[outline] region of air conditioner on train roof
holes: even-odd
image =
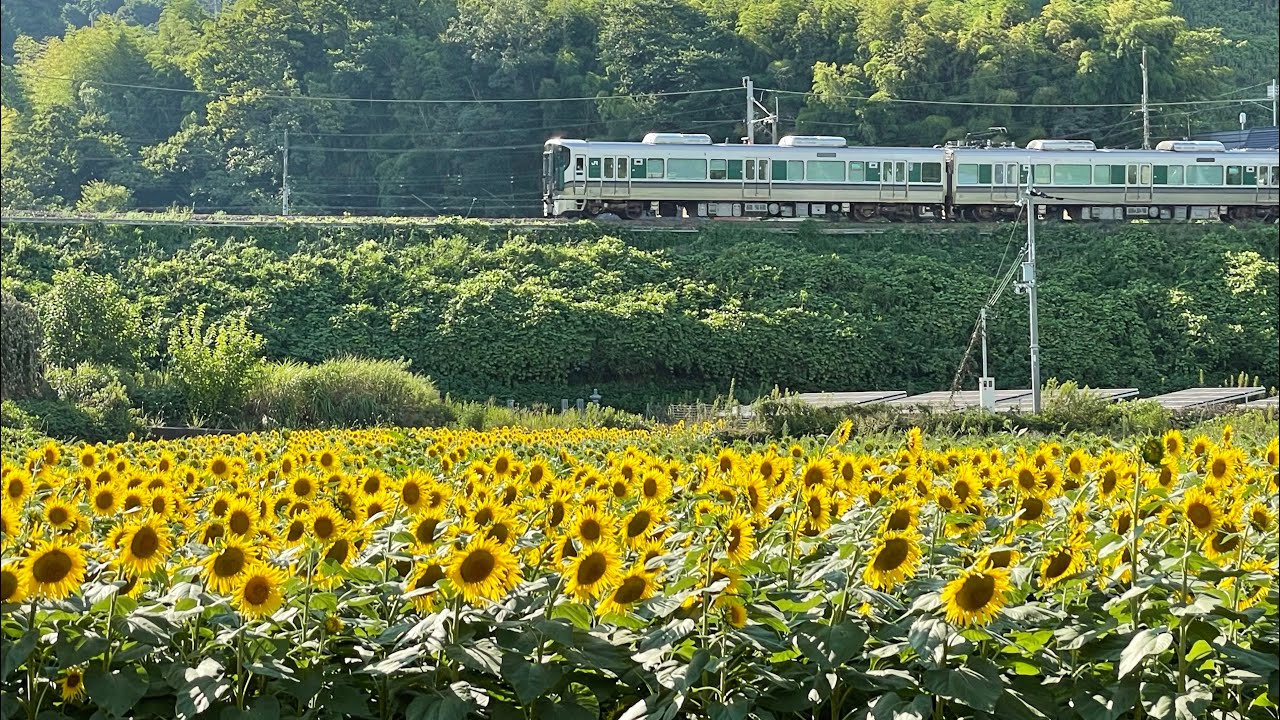
[[[1158,143],[1155,149],[1163,151],[1188,152],[1225,152],[1225,148],[1222,142],[1216,141],[1198,141],[1176,140],[1166,140]]]
[[[707,145],[712,144],[711,136],[704,134],[666,133],[652,132],[645,135],[642,142],[645,144],[671,144],[694,145]]]
[[[1096,151],[1096,144],[1090,140],[1044,139],[1038,139],[1030,141],[1025,148],[1032,150],[1057,151]]]
[[[784,147],[847,147],[847,141],[845,138],[836,136],[800,136],[788,135],[779,140],[778,145]]]

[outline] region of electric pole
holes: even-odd
[[[1147,50],[1145,45],[1142,50],[1142,59],[1141,63],[1142,75],[1142,110],[1141,108],[1143,123],[1143,149],[1150,149],[1150,131],[1148,97],[1148,83]]]
[[[1033,412],[1038,413],[1042,411],[1041,396],[1038,320],[1035,237],[1036,213],[1034,198],[1036,194],[1030,174],[1026,194],[1026,202],[1028,217],[1026,260],[1023,264],[1021,286],[1027,291],[1029,302],[1029,319],[1030,353]]]
[[[288,179],[289,145],[288,134],[287,128],[284,132],[283,161],[282,186],[282,215],[289,216],[289,201],[290,191]]]
[[[780,114],[779,100],[775,93],[775,107],[773,116],[771,120],[771,142],[776,145],[778,141],[778,126]]]
[[[1268,97],[1271,101],[1272,107],[1272,125],[1273,127],[1277,125],[1277,113],[1278,83],[1277,79],[1273,79],[1272,83],[1268,86],[1267,93]]]
[[[755,107],[754,90],[754,85],[751,78],[748,76],[743,78],[743,83],[746,90],[746,131],[745,142],[749,145],[754,145],[754,127],[755,123],[754,114]]]

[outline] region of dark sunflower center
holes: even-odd
[[[326,539],[334,533],[335,529],[334,524],[332,519],[327,517],[322,516],[315,519],[313,526],[314,531],[318,538],[322,539]]]
[[[418,590],[433,587],[438,581],[444,577],[444,573],[443,569],[439,564],[433,563],[425,568],[415,582],[413,589]]]
[[[305,530],[305,524],[299,520],[293,520],[290,525],[286,537],[289,542],[296,542],[301,538]]]
[[[258,606],[265,604],[268,600],[270,596],[272,587],[269,579],[262,576],[254,576],[247,581],[244,590],[244,598],[247,603],[251,605]]]
[[[1211,526],[1213,519],[1213,513],[1205,504],[1197,502],[1192,504],[1187,510],[1187,517],[1196,527],[1203,530]]]
[[[632,517],[628,523],[626,529],[628,537],[632,538],[637,537],[646,531],[652,520],[651,514],[646,510],[638,510]]]
[[[473,551],[466,556],[461,564],[460,573],[461,578],[465,583],[472,584],[483,582],[492,574],[496,566],[496,559],[490,551],[482,548]]]
[[[884,546],[878,554],[874,562],[874,567],[877,571],[886,572],[897,570],[908,558],[910,547],[910,542],[902,538],[891,538],[885,542]]]
[[[210,467],[212,473],[220,476],[226,474],[228,467],[224,461],[220,460],[215,460]]]
[[[632,576],[625,579],[614,593],[614,601],[620,604],[630,604],[636,602],[642,597],[647,586],[645,579],[640,577]]]
[[[0,601],[6,601],[15,596],[18,588],[18,578],[17,574],[9,570],[0,570]]]
[[[900,531],[905,530],[910,527],[911,521],[911,514],[909,510],[905,508],[900,508],[892,513],[887,522],[887,529],[893,531]]]
[[[1046,578],[1057,578],[1067,571],[1071,564],[1072,556],[1070,552],[1063,550],[1059,550],[1051,559],[1045,571]]]
[[[601,537],[603,530],[599,522],[593,519],[588,519],[580,524],[579,533],[584,540],[592,542],[596,541]]]
[[[105,511],[111,508],[115,501],[114,496],[109,490],[105,490],[96,494],[94,500],[94,504],[97,509]]]
[[[434,518],[425,518],[418,523],[415,532],[415,539],[421,543],[429,543],[434,540],[435,532],[438,525],[438,519]]]
[[[238,510],[230,514],[228,521],[228,526],[233,533],[242,535],[248,532],[252,524],[250,516],[244,510]]]
[[[67,510],[60,506],[55,506],[49,510],[48,518],[49,522],[55,525],[60,525],[66,523],[69,519],[69,514]]]
[[[1008,567],[1012,559],[1012,551],[1008,550],[995,551],[988,555],[988,562],[991,567],[998,568],[1003,568]]]
[[[583,559],[577,568],[576,578],[579,585],[593,585],[603,577],[608,568],[608,558],[602,553],[597,551],[592,553]]]
[[[817,497],[813,497],[808,500],[807,506],[808,512],[811,518],[817,518],[821,516],[823,509],[822,501]]]
[[[643,492],[646,497],[653,498],[657,496],[659,488],[658,482],[654,478],[650,477],[644,480],[643,487]]]
[[[1239,542],[1239,536],[1234,534],[1234,528],[1224,528],[1215,533],[1211,542],[1215,552],[1222,553],[1232,552],[1237,546]]]
[[[1033,497],[1029,497],[1024,499],[1021,505],[1020,519],[1029,522],[1039,519],[1043,513],[1044,509],[1044,502],[1038,498]]]
[[[734,526],[729,528],[728,533],[729,540],[727,548],[729,553],[735,553],[741,547],[742,541],[742,535],[741,528]]]
[[[492,509],[488,507],[484,507],[476,513],[473,519],[479,525],[486,525],[492,522],[494,518],[494,513]]]
[[[968,577],[965,581],[956,596],[956,602],[963,609],[969,612],[973,612],[983,609],[994,597],[996,585],[994,576],[983,574],[979,574]]]
[[[58,549],[53,549],[38,557],[32,566],[32,575],[39,583],[58,583],[65,579],[71,572],[73,565],[72,558],[65,551]]]
[[[219,523],[215,523],[208,526],[205,530],[203,537],[204,544],[209,544],[215,540],[222,537],[225,533],[224,527]]]
[[[558,501],[552,504],[551,514],[548,522],[551,527],[556,527],[564,520],[565,510],[563,502]]]
[[[135,532],[130,542],[130,552],[136,557],[143,560],[148,559],[156,553],[160,544],[160,538],[154,529],[149,526],[144,525]]]
[[[351,547],[349,542],[345,539],[339,539],[329,548],[325,555],[325,560],[331,560],[339,564],[344,563],[348,557]]]
[[[214,575],[223,578],[233,577],[242,572],[246,564],[246,558],[244,552],[236,547],[227,547],[216,558],[212,566]]]
[[[295,482],[293,488],[295,494],[301,497],[308,496],[312,490],[312,486],[309,480],[304,479],[300,479]]]
[[[499,542],[506,542],[510,535],[510,528],[504,521],[493,525],[488,532],[487,536],[496,540]]]
[[[824,478],[824,474],[821,468],[815,468],[811,468],[804,474],[804,482],[805,486],[811,486],[823,482]]]
[[[401,494],[403,502],[407,505],[412,506],[417,504],[421,499],[421,490],[416,483],[411,482],[406,484],[402,487]]]

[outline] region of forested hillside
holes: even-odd
[[[161,209],[176,206],[202,211],[271,212],[279,210],[287,141],[292,208],[299,213],[463,214],[482,216],[536,212],[539,146],[550,135],[630,139],[650,130],[699,131],[723,140],[744,135],[742,76],[752,76],[767,107],[779,106],[782,133],[839,134],[861,144],[931,145],[1004,126],[994,139],[1022,142],[1038,136],[1089,137],[1106,146],[1134,145],[1139,138],[1140,55],[1148,48],[1154,134],[1158,139],[1232,126],[1241,107],[1261,119],[1265,110],[1232,99],[1261,96],[1276,67],[1276,1],[1242,0],[1222,6],[1203,0],[712,0],[81,0],[69,3],[3,0],[2,199],[6,208]],[[1208,98],[1204,105],[1161,105]]]
[[[926,231],[914,228],[876,236],[779,235],[740,227],[713,227],[694,234],[626,231],[585,223],[521,232],[474,221],[436,226],[370,223],[362,227],[284,227],[238,228],[6,225],[2,235],[4,285],[22,300],[38,303],[73,268],[116,279],[138,319],[127,334],[128,362],[160,368],[171,353],[164,343],[177,319],[205,306],[210,319],[248,314],[250,326],[265,337],[268,357],[313,362],[350,353],[372,358],[405,359],[456,399],[514,398],[522,403],[584,397],[598,386],[611,405],[642,411],[648,401],[680,400],[687,391],[710,399],[736,379],[740,398],[779,386],[796,390],[898,389],[924,391],[949,388],[969,341],[978,309],[992,290],[999,268],[1010,263],[1006,230],[992,235],[971,227]],[[1044,375],[1102,387],[1139,387],[1146,395],[1202,384],[1218,385],[1242,372],[1270,387],[1280,382],[1275,312],[1277,273],[1275,230],[1268,226],[1089,227],[1049,224],[1040,238],[1040,324]],[[991,364],[1002,388],[1027,385],[1027,302],[1010,294],[998,306],[991,324]],[[975,351],[964,386],[975,388],[979,357]]]

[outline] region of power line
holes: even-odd
[[[887,98],[877,98],[868,96],[848,95],[832,95],[807,92],[769,89],[768,92],[790,95],[888,103],[948,106],[970,106],[993,107],[1061,109],[1084,108],[1123,108],[1132,107],[1134,103],[1104,103],[1082,104],[1006,103],[974,101],[957,101]],[[1267,98],[1238,98],[1236,99],[1221,99],[1178,101],[1155,103],[1162,106],[1180,106],[1214,104],[1226,105],[1238,103],[1267,100]]]
[[[627,94],[623,95],[570,97],[560,98],[451,99],[399,99],[357,98],[333,96],[286,95],[267,93],[253,93],[254,98],[296,101],[426,105],[479,104],[519,104],[588,101],[675,96],[684,96],[732,91],[738,91],[738,87],[696,90]],[[20,70],[27,77],[113,87],[224,97],[240,97],[240,94],[231,92],[168,87],[94,80],[81,80],[74,78],[44,75]]]

